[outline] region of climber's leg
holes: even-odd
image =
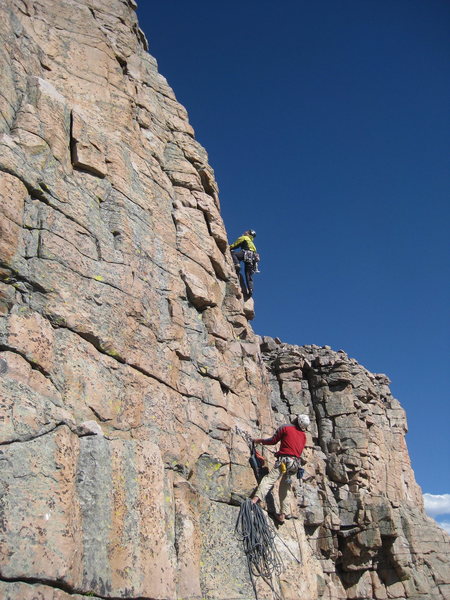
[[[231,253],[236,272],[238,276],[241,288],[244,295],[248,295],[247,288],[244,278],[241,272],[240,263],[243,259],[245,253],[241,250],[242,251],[233,252]]]
[[[276,482],[282,473],[281,472],[279,467],[273,467],[265,477],[261,481],[255,493],[254,500],[256,498],[260,499],[264,499],[265,497]]]
[[[288,492],[290,489],[290,477],[285,472],[282,477],[280,482],[279,489],[280,509],[283,516],[289,513],[289,503],[287,498]]]
[[[253,294],[253,268],[251,264],[245,263],[245,273],[247,285],[248,295],[250,298]]]

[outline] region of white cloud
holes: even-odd
[[[450,521],[440,521],[442,522],[437,521],[438,525],[448,533],[450,534]]]
[[[450,514],[450,494],[445,494],[437,495],[427,493],[423,494],[424,499],[425,509],[428,515],[433,517],[437,515]]]

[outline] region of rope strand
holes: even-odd
[[[262,510],[258,505],[253,503],[250,499],[246,499],[241,505],[235,528],[235,532],[240,538],[243,544],[255,597],[257,600],[257,593],[255,581],[255,577],[259,576],[269,585],[278,600],[281,600],[281,596],[274,588],[272,581],[273,575],[279,576],[283,568],[282,560],[277,550],[274,542],[276,533],[270,527]]]

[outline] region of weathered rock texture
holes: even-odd
[[[398,401],[391,396],[388,377],[370,373],[342,351],[336,352],[327,347],[307,346],[301,347],[277,344],[270,338],[263,338],[262,349],[270,376],[271,402],[278,423],[285,422],[300,411],[310,414],[313,419],[310,443],[305,453],[306,473],[302,484],[297,491],[297,504],[310,547],[322,570],[317,598],[385,599],[390,598],[449,598],[449,561],[450,539],[434,522],[423,514],[423,504],[421,492],[414,479],[404,438],[407,429],[405,414]]]
[[[246,599],[254,597],[242,550],[233,532],[240,499],[251,493],[255,483],[247,462],[247,446],[235,427],[259,437],[300,410],[308,412],[315,422],[306,456],[307,476],[291,503],[298,517],[280,530],[278,541],[285,567],[276,585],[286,600],[416,598],[449,598],[449,539],[422,511],[421,494],[414,481],[404,440],[406,427],[403,411],[390,394],[385,377],[372,375],[344,354],[325,349],[289,347],[264,338],[262,349],[247,320],[254,308],[244,305],[227,245],[215,180],[205,152],[195,140],[185,112],[146,51],[147,43],[137,24],[133,0],[4,0],[0,6],[0,195],[0,317],[1,457],[0,598],[15,600],[62,600],[81,597],[167,599]],[[272,591],[260,581],[260,598],[272,598]]]

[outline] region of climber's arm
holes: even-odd
[[[244,236],[240,236],[234,243],[230,245],[230,249],[234,249],[240,246],[240,244],[246,240],[248,240],[248,237],[243,235]]]
[[[260,443],[264,445],[274,445],[278,443],[281,440],[283,427],[280,427],[271,438],[264,439],[262,438],[253,439],[254,444],[255,443]]]

